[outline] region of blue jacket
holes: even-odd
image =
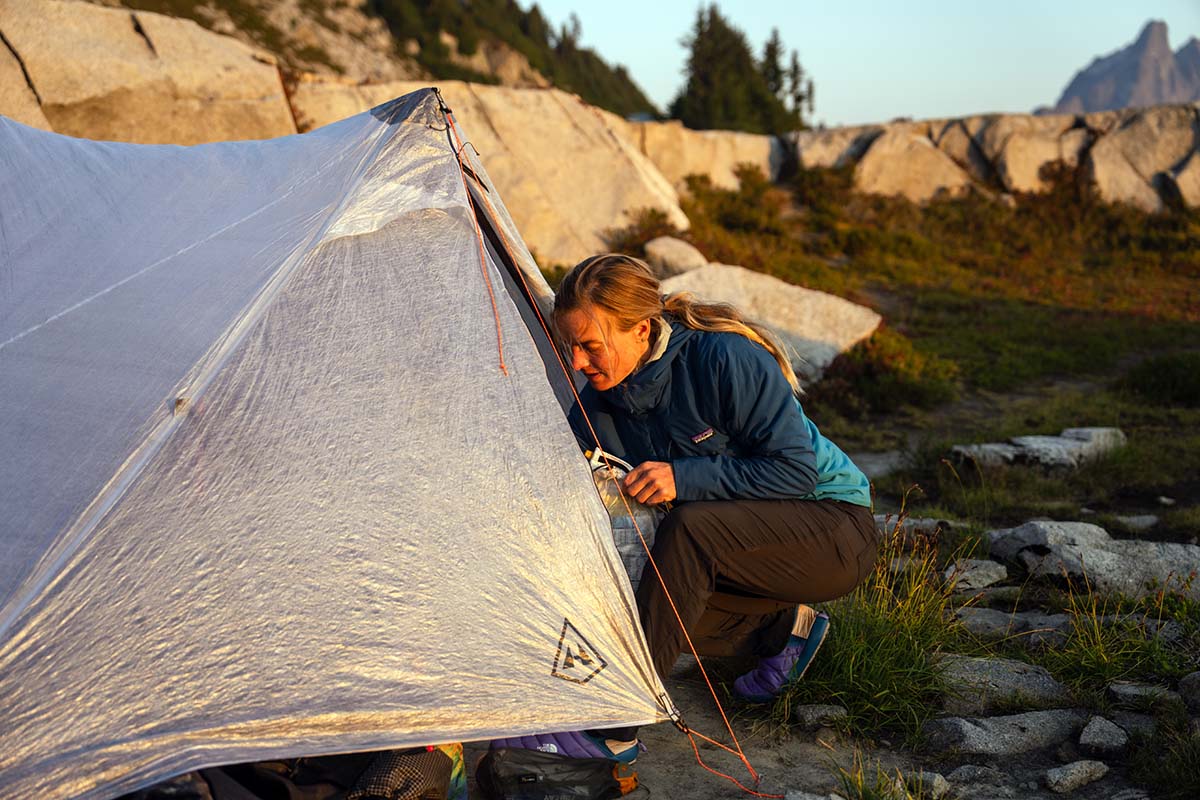
[[[773,499],[832,499],[870,507],[869,481],[841,450],[823,436],[805,414],[773,357],[766,349],[739,334],[696,331],[670,319],[671,334],[664,354],[603,393],[585,385],[579,396],[603,448],[635,465],[649,460],[672,463],[678,500]],[[596,444],[576,405],[571,414],[571,424],[582,445],[589,449]]]

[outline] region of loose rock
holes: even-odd
[[[957,768],[946,776],[951,783],[960,784],[996,784],[1002,782],[1005,778],[1004,774],[994,767],[980,765],[966,764]]]
[[[645,244],[646,261],[658,278],[665,278],[705,266],[709,262],[691,243],[673,237],[662,236],[651,240]]]
[[[1116,521],[1131,531],[1140,532],[1145,532],[1155,527],[1159,522],[1159,518],[1154,515],[1147,514],[1141,515],[1119,516],[1115,517]]]
[[[1122,710],[1117,710],[1112,714],[1112,718],[1115,723],[1130,735],[1145,738],[1151,738],[1155,733],[1157,725],[1155,718],[1149,714],[1133,712]]]
[[[964,559],[957,561],[945,570],[944,577],[946,582],[954,585],[956,590],[968,590],[981,589],[1002,581],[1007,578],[1007,570],[1003,565],[993,561],[984,559]]]
[[[837,705],[828,705],[814,704],[812,705],[801,705],[796,707],[793,713],[793,718],[800,727],[807,729],[815,729],[822,726],[830,726],[847,717],[848,713],[845,707]]]
[[[857,453],[849,454],[852,461],[869,479],[874,480],[892,473],[906,465],[908,458],[903,451],[894,450],[877,453]]]
[[[937,149],[927,137],[912,134],[902,129],[888,131],[873,142],[855,169],[855,186],[863,193],[902,196],[919,203],[925,202],[939,194],[960,195],[966,192],[972,183],[970,177],[945,153]]]
[[[1063,430],[1059,436],[1026,436],[1014,437],[1006,443],[955,445],[951,452],[958,457],[974,461],[982,466],[999,466],[1007,464],[1030,464],[1059,469],[1071,469],[1124,445],[1126,441],[1125,435],[1116,428],[1071,428]]]
[[[1046,781],[1048,788],[1057,793],[1069,793],[1087,784],[1098,780],[1106,775],[1109,769],[1107,765],[1098,761],[1085,760],[1049,770],[1046,774]]]
[[[946,778],[940,774],[935,772],[922,771],[905,775],[905,787],[910,791],[922,797],[927,797],[938,800],[948,794],[951,787]]]
[[[150,12],[111,8],[70,0],[45,0],[35,3],[4,3],[4,38],[20,57],[40,98],[41,112],[56,132],[78,137],[129,142],[188,144],[226,140],[279,137],[297,132],[273,57],[228,36],[212,33],[191,21]]]
[[[1128,744],[1129,738],[1127,733],[1120,727],[1102,716],[1093,716],[1080,736],[1079,745],[1086,752],[1093,755],[1106,756],[1118,755],[1123,752]]]

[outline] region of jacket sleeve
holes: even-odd
[[[730,437],[730,446],[736,453],[686,457],[672,461],[678,500],[791,499],[806,496],[815,488],[818,476],[813,442],[791,388],[774,359],[766,349],[739,335],[731,334],[722,344],[727,346],[712,349],[707,372],[692,370],[693,379],[711,376],[712,386],[695,386],[697,393],[714,392],[721,417],[720,427]]]

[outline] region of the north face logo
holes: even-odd
[[[607,662],[597,653],[592,645],[574,626],[568,619],[564,618],[551,675],[562,679],[581,684],[585,684],[607,666]]]

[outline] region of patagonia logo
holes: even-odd
[[[715,433],[714,428],[710,427],[700,433],[691,437],[691,439],[694,443],[698,444],[712,437]]]

